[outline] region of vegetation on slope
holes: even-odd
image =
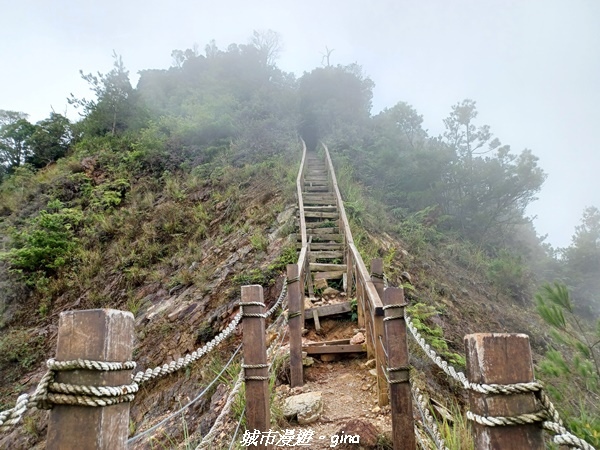
[[[294,229],[276,219],[293,201],[293,184],[300,132],[312,149],[325,139],[333,154],[356,240],[367,259],[383,256],[390,279],[400,285],[403,270],[412,274],[414,283],[406,288],[417,323],[440,352],[461,366],[462,338],[466,332],[501,331],[529,333],[541,372],[557,388],[551,390],[572,427],[597,445],[600,433],[598,402],[599,389],[593,363],[599,359],[592,321],[600,309],[600,211],[588,207],[568,249],[553,249],[538,236],[524,210],[541,188],[546,176],[530,149],[516,153],[493,136],[489,127],[477,123],[476,103],[467,99],[451,107],[443,136],[429,136],[416,109],[403,102],[371,116],[372,82],[357,65],[319,67],[297,79],[274,65],[279,46],[273,35],[257,33],[249,45],[232,45],[222,51],[211,41],[202,55],[195,49],[173,51],[173,66],[166,70],[144,70],[135,89],[118,54],[107,74],[82,74],[96,97],[92,100],[71,98],[81,109],[82,119],[76,124],[57,114],[32,125],[21,112],[0,111],[0,237],[3,245],[0,260],[1,317],[0,374],[8,381],[0,392],[0,407],[4,407],[36,379],[32,373],[53,350],[57,313],[70,308],[114,307],[134,311],[140,330],[135,358],[148,366],[162,362],[169,344],[191,350],[211,337],[226,321],[240,285],[254,281],[271,287],[283,265],[281,239]],[[414,365],[427,376],[421,381],[430,389],[444,389],[464,400],[426,361],[415,356]],[[537,302],[543,317],[558,333],[551,334],[534,310],[534,293],[544,282],[565,282],[570,296],[547,297],[549,287],[542,290]],[[149,394],[142,393],[132,412],[135,420],[144,421],[150,410]],[[175,381],[166,391],[174,396],[186,392],[182,382]],[[575,372],[574,383],[566,389],[561,381]],[[188,374],[201,384],[200,370]],[[562,307],[569,319],[556,321]]]

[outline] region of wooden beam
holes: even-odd
[[[60,313],[56,356],[56,361],[66,361],[80,359],[111,362],[123,362],[131,360],[133,346],[134,318],[132,313],[110,309],[97,309],[93,310],[71,311]],[[49,417],[46,448],[50,450],[74,450],[78,449],[103,450],[126,450],[129,430],[129,402],[105,407],[97,407],[62,405],[54,405]],[[131,370],[111,371],[73,370],[71,371],[58,371],[55,382],[79,385],[104,386],[115,386],[131,384]]]
[[[321,354],[344,353],[362,353],[366,352],[364,344],[352,345],[348,344],[348,345],[343,344],[341,345],[315,346],[305,346],[301,349],[308,354]]]
[[[288,322],[290,335],[290,383],[291,387],[303,386],[302,348],[302,306],[303,296],[300,290],[300,280],[297,282],[292,282],[288,287],[288,300],[289,318]],[[291,264],[287,266],[287,274],[288,280],[295,280],[299,275],[299,267],[295,264]]]
[[[468,380],[473,383],[484,384],[500,384],[527,383],[535,380],[528,335],[522,334],[493,333],[480,333],[464,336]],[[541,426],[536,424],[488,427],[474,422],[472,426],[476,449],[515,450],[540,450],[545,449]],[[534,392],[509,395],[487,395],[469,391],[470,408],[473,413],[483,416],[499,416],[510,417],[537,412],[538,408]]]
[[[319,272],[314,274],[314,280],[316,281],[321,279],[330,280],[342,279],[343,275],[345,275],[345,271],[332,271],[330,272]]]
[[[326,305],[315,308],[305,309],[305,319],[309,319],[313,318],[313,312],[316,311],[319,317],[325,317],[338,314],[342,314],[346,313],[351,312],[351,307],[350,302],[346,302],[342,303],[338,303],[329,305]]]

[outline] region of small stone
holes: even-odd
[[[372,360],[369,360],[364,363],[364,367],[368,369],[372,369],[376,367],[376,360],[374,359],[370,359]]]
[[[370,374],[375,377],[377,377],[378,373],[377,375],[377,369],[371,369],[370,371],[369,369],[369,374]]]
[[[302,363],[304,367],[309,367],[313,365],[315,361],[314,358],[310,357],[305,357],[303,358],[302,359]]]
[[[371,385],[366,384],[364,385],[360,388],[364,391],[365,391],[369,390],[370,386]]]
[[[375,407],[370,411],[376,414],[380,413],[381,412],[381,408],[378,406]]]
[[[365,342],[365,337],[363,333],[360,332],[356,334],[350,339],[350,345],[356,345],[361,344]]]
[[[298,423],[301,425],[309,424],[317,421],[323,410],[322,393],[318,391],[316,392],[310,392],[288,397],[285,401],[282,409],[283,415],[287,418],[297,417]]]

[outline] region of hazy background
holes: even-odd
[[[72,92],[79,97],[92,96],[78,71],[107,73],[111,68],[113,50],[121,55],[135,85],[138,70],[171,66],[171,50],[191,48],[196,42],[201,50],[213,38],[221,49],[232,43],[246,43],[254,30],[273,29],[281,34],[284,47],[278,66],[299,76],[321,64],[325,47],[332,49],[331,64],[359,63],[376,84],[373,114],[402,100],[412,104],[424,118],[431,135],[442,134],[444,119],[454,104],[468,97],[478,102],[479,124],[489,124],[494,135],[518,152],[530,147],[549,176],[537,201],[529,209],[529,214],[539,216],[534,222],[539,233],[549,235],[548,241],[555,246],[567,246],[585,206],[600,205],[600,159],[597,132],[600,127],[600,2],[596,0],[399,1],[305,0],[301,2],[283,1],[196,1],[119,0],[88,1],[0,0],[0,108],[26,112],[34,122],[47,117],[52,109],[76,119],[76,113],[67,107],[66,97]]]

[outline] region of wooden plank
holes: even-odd
[[[314,224],[309,224],[312,226],[308,228],[307,229],[307,234],[316,235],[339,235],[339,229],[336,227],[314,227]]]
[[[464,336],[465,345],[468,380],[473,383],[498,384],[502,385],[535,381],[528,335],[522,334],[493,333],[480,333]],[[496,449],[500,450],[517,449],[545,450],[542,429],[538,424],[489,427],[473,422],[472,426],[476,449]],[[538,408],[534,393],[527,393],[508,395],[485,395],[469,390],[470,409],[473,413],[484,416],[499,416],[512,417],[537,412]]]
[[[342,271],[333,271],[331,272],[321,272],[315,273],[314,278],[315,281],[322,279],[327,280],[331,280],[342,279],[346,272]]]
[[[351,312],[350,302],[342,302],[344,303],[339,303],[312,308],[305,310],[305,319],[309,319],[313,318],[313,313],[316,311],[319,317],[325,317],[338,314],[342,314],[346,313]]]
[[[342,264],[337,264],[315,263],[310,263],[309,268],[311,272],[325,272],[334,271],[345,270],[346,266]]]
[[[123,362],[131,360],[133,347],[134,319],[132,313],[110,309],[97,309],[93,310],[71,311],[61,313],[59,321],[56,360],[63,361],[82,359],[101,361]],[[127,439],[129,431],[129,410],[130,406],[128,402],[105,407],[93,407],[62,405],[55,405],[51,410],[49,418],[46,448],[53,450],[71,450],[80,449],[101,450],[123,450],[127,448]],[[108,371],[74,370],[56,372],[56,382],[80,385],[105,386],[115,386],[131,384],[131,370]]]
[[[388,372],[391,382],[389,386],[390,392],[392,431],[394,450],[415,450],[416,446],[414,430],[413,409],[409,373],[409,353],[407,339],[407,331],[403,307],[385,309],[385,317],[391,319],[384,322],[385,332],[385,340],[388,358],[387,366],[395,368],[407,368],[404,370]],[[402,289],[396,288],[389,288],[384,291],[383,300],[383,305],[406,305]]]
[[[303,300],[300,290],[300,282],[293,282],[288,287],[288,300],[289,318],[288,322],[290,333],[290,383],[291,387],[303,386],[302,344],[302,329],[301,304]],[[295,264],[291,264],[287,266],[287,274],[288,280],[293,280],[297,278],[299,273],[299,267]]]
[[[344,344],[348,344],[350,343],[350,339],[340,339],[338,340],[324,341],[309,343],[310,344],[305,344],[305,346],[314,346],[331,345]]]
[[[305,209],[304,207],[305,212],[328,212],[337,211],[337,206],[335,205],[329,205],[327,206],[305,206]]]
[[[319,320],[319,315],[317,310],[316,309],[312,309],[313,314],[312,317],[314,321],[316,331],[320,331],[321,328]]]
[[[343,252],[341,251],[318,251],[316,252],[311,252],[310,255],[310,262],[317,262],[317,260],[322,259],[339,259],[343,258]]]
[[[329,212],[309,211],[305,211],[304,214],[305,218],[322,218],[333,219],[337,219],[339,218],[339,214],[337,211],[333,212]]]
[[[329,190],[329,186],[305,186],[305,191],[308,192],[326,192]]]
[[[249,429],[258,430],[262,433],[267,431],[270,425],[270,400],[268,386],[268,379],[251,379],[247,377],[268,377],[268,367],[262,368],[245,368],[246,421]],[[243,316],[243,356],[245,365],[267,365],[265,322],[265,317],[255,317]],[[264,303],[263,296],[263,289],[259,284],[241,287],[241,303]],[[247,314],[264,314],[266,307],[255,305],[243,306],[243,312]],[[260,448],[268,448],[266,444],[258,446]]]
[[[319,354],[352,353],[362,353],[366,352],[364,344],[352,345],[340,345],[318,346],[306,346],[301,349],[308,354]]]

